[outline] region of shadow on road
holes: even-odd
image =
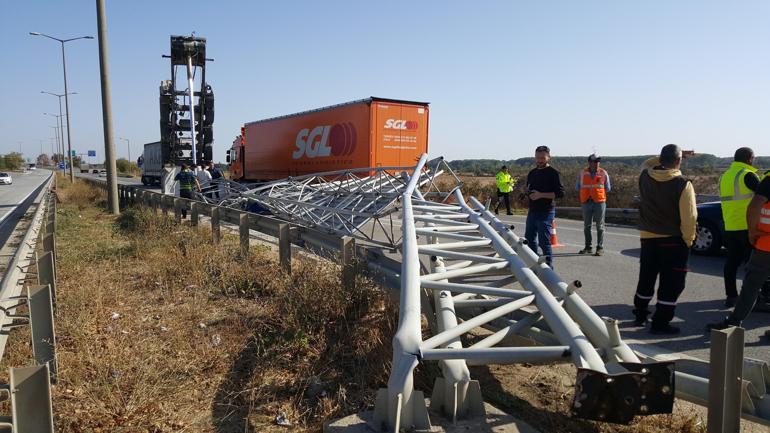
[[[723,274],[723,268],[725,259],[722,255],[710,256],[692,254],[690,255],[689,264],[690,272],[721,277]],[[640,248],[632,248],[619,251],[622,255],[639,259],[640,255]],[[743,275],[743,268],[738,269],[738,276],[740,280]]]
[[[649,331],[649,323],[646,328],[633,325],[631,298],[628,304],[616,304],[592,306],[598,315],[618,319],[623,338],[644,341],[655,341],[655,345],[672,351],[680,352],[702,349],[708,349],[710,345],[705,327],[709,323],[717,322],[723,319],[729,314],[729,310],[724,308],[722,299],[717,300],[693,302],[682,302],[677,305],[676,316],[672,324],[681,328],[681,334],[672,336],[653,335]],[[754,312],[743,322],[743,327],[749,330],[765,327],[770,323],[770,313]],[[655,306],[653,301],[650,306],[650,310],[654,311]],[[689,287],[684,290],[698,290]],[[747,341],[746,346],[752,345]]]

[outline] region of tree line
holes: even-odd
[[[535,167],[534,156],[509,160],[481,159],[466,159],[454,160],[449,162],[450,167],[457,172],[477,176],[493,176],[503,164],[513,171]],[[682,167],[693,173],[708,173],[714,170],[727,168],[732,161],[732,157],[720,157],[710,154],[698,154],[686,159]],[[602,163],[609,166],[635,169],[641,166],[644,161],[654,155],[637,155],[635,156],[612,156],[602,157]],[[550,163],[558,168],[568,168],[581,167],[587,164],[587,155],[585,156],[554,156]],[[770,157],[757,157],[754,164],[757,167],[763,167],[770,168]]]

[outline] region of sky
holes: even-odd
[[[729,157],[737,147],[749,146],[762,156],[770,153],[770,1],[746,0],[740,2],[671,0],[627,1],[334,1],[188,1],[183,9],[177,2],[141,0],[106,1],[113,124],[117,157],[128,157],[127,140],[134,160],[141,152],[142,144],[159,140],[158,85],[170,77],[169,48],[169,35],[192,33],[207,38],[207,80],[215,92],[214,155],[221,162],[243,123],[373,96],[430,102],[429,152],[431,157],[512,159],[532,155],[536,146],[547,144],[555,155],[625,155],[657,153],[668,142],[699,152]],[[43,112],[58,114],[57,98],[40,92],[64,93],[60,43],[28,33],[36,30],[62,39],[97,34],[95,1],[0,0],[0,35],[4,52],[0,62],[0,153],[22,150],[27,157],[51,152],[55,120]],[[101,158],[104,153],[98,49],[97,40],[79,40],[65,44],[69,92],[78,92],[69,98],[73,149],[80,153],[95,149]]]

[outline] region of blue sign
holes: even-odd
[[[94,150],[89,150],[88,153],[88,157],[95,157],[96,155],[96,151]]]
[[[64,162],[60,162],[59,164],[58,162],[58,168],[63,170],[65,168],[65,164]]]

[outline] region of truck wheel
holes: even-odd
[[[148,186],[148,182],[146,177],[144,176],[142,176],[141,179],[142,184],[146,186],[147,184]]]

